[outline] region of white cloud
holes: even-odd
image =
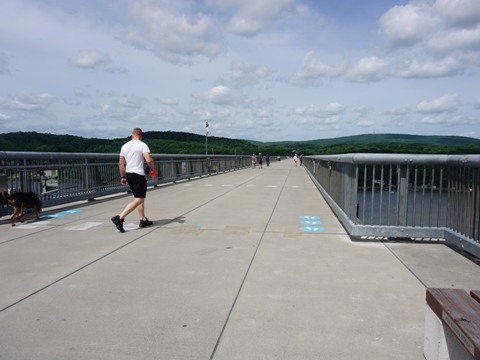
[[[6,108],[13,110],[30,111],[35,111],[44,109],[52,103],[53,97],[47,93],[35,94],[21,93],[17,95],[6,99],[5,104]]]
[[[11,116],[4,114],[0,113],[0,121],[4,121],[12,119],[11,118]]]
[[[262,108],[275,106],[276,103],[274,98],[269,97],[267,98],[258,96],[254,97],[246,97],[244,96],[237,100],[239,100],[239,105],[244,109],[253,109],[253,110]],[[272,111],[273,113],[273,110],[269,110]]]
[[[96,70],[100,70],[109,73],[125,74],[128,73],[127,69],[115,66],[112,65],[112,61],[107,53],[102,52],[97,50],[81,50],[75,55],[70,59],[71,64],[76,67],[82,69]]]
[[[449,24],[456,26],[472,26],[476,24],[480,24],[480,2],[477,0],[436,0],[434,8]]]
[[[294,111],[295,115],[304,116],[311,116],[319,118],[327,118],[333,116],[342,114],[346,110],[345,106],[337,102],[333,102],[323,106],[310,105],[302,107],[297,107]]]
[[[381,33],[385,34],[390,44],[395,47],[400,46],[410,46],[426,38],[437,22],[436,18],[432,14],[429,7],[420,3],[411,3],[406,5],[398,5],[393,7],[380,17],[379,24]]]
[[[300,67],[292,77],[290,80],[291,83],[297,85],[313,85],[319,78],[328,77],[336,77],[340,75],[345,70],[346,66],[345,64],[339,64],[335,66],[330,66],[323,63],[315,59],[315,53],[312,51],[308,51],[304,56],[301,63]]]
[[[421,119],[420,123],[427,125],[436,126],[440,125],[455,126],[462,124],[468,125],[471,121],[468,119],[462,119],[462,117],[458,115],[454,115],[450,114],[441,113],[439,114],[432,114],[428,115]]]
[[[128,108],[138,109],[148,102],[148,100],[142,97],[136,96],[125,96],[125,95],[117,98],[115,104],[116,102],[116,106],[118,106]]]
[[[359,120],[356,124],[357,126],[362,127],[371,127],[375,125],[375,122],[371,120],[365,119],[361,120]]]
[[[233,99],[230,87],[219,85],[212,88],[206,92],[200,95],[199,97],[204,99],[208,101],[213,104],[220,105],[227,105],[232,103]]]
[[[178,105],[178,102],[179,101],[168,98],[161,98],[157,100],[161,103],[161,104],[171,106]]]
[[[143,108],[148,102],[148,100],[144,98],[136,96],[124,95],[114,96],[110,103],[104,103],[99,107],[99,111],[97,115],[103,118],[118,119],[122,119],[128,121],[133,119],[143,113]]]
[[[406,78],[436,78],[456,76],[461,75],[480,64],[480,2],[476,0],[437,0],[432,2],[412,0],[408,4],[394,6],[381,16],[378,23],[380,32],[386,36],[387,42],[396,58],[396,63],[401,63],[401,56],[406,58],[401,66],[393,73],[398,76]]]
[[[434,113],[432,114],[439,113],[452,112],[458,109],[459,103],[458,96],[454,94],[449,94],[430,101],[423,101],[418,104],[417,109],[420,113]]]
[[[455,29],[448,32],[443,32],[438,34],[427,43],[428,49],[436,53],[440,53],[447,54],[453,51],[480,51],[480,25],[474,28],[462,29]]]
[[[215,6],[225,10],[235,9],[233,16],[229,19],[226,30],[232,33],[240,36],[251,37],[256,35],[264,29],[268,25],[278,18],[287,10],[292,8],[294,4],[295,0],[207,0],[207,4],[211,6]]]
[[[436,125],[445,123],[445,116],[442,114],[438,115],[430,115],[423,118],[422,118],[420,122],[423,124],[432,125]]]
[[[85,69],[93,69],[97,68],[102,67],[102,68],[111,63],[109,55],[96,50],[82,50],[71,59],[72,64],[77,67]]]
[[[295,118],[294,123],[297,125],[302,126],[306,125],[306,126],[310,127],[310,131],[321,129],[329,128],[330,130],[334,127],[338,129],[338,127],[341,123],[341,116],[335,115],[320,118],[316,117],[301,116]]]
[[[367,116],[368,116],[368,114],[375,111],[375,109],[371,107],[364,107],[366,106],[354,109],[354,113],[355,112],[359,114],[364,117]]]
[[[397,75],[406,78],[433,78],[450,76],[462,74],[465,70],[465,64],[461,57],[447,57],[437,61],[428,61],[421,63],[416,59],[408,61],[402,68],[398,70]]]
[[[266,78],[268,75],[268,71],[266,67],[262,66],[257,66],[251,65],[244,61],[237,60],[232,62],[229,74],[220,78],[219,83],[225,84],[232,87],[240,87],[257,84],[260,80]]]
[[[213,116],[212,112],[208,111],[197,111],[196,113],[195,111],[195,116],[198,117],[199,120],[203,122],[208,121],[210,121],[213,117]]]
[[[138,48],[150,51],[167,61],[188,63],[197,57],[202,56],[212,59],[224,51],[221,34],[216,25],[209,16],[201,12],[190,14],[183,9],[177,9],[173,7],[182,3],[155,2],[147,0],[138,0],[133,3],[132,14],[137,24],[129,30],[124,40]]]
[[[398,106],[400,107],[395,107],[390,110],[389,114],[396,116],[402,116],[407,115],[410,111],[409,107],[403,106]]]
[[[364,58],[359,61],[353,68],[349,69],[345,76],[347,80],[354,82],[376,82],[381,80],[388,75],[390,62],[389,60],[379,58],[375,56],[371,56],[373,57]]]

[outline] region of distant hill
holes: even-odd
[[[480,145],[480,139],[470,138],[471,137],[451,136],[425,136],[401,134],[366,134],[361,135],[342,137],[331,139],[316,140],[308,141],[307,143],[322,145],[354,144],[361,144],[384,143],[390,142],[410,144],[438,145],[443,146],[476,145]]]
[[[303,141],[268,142],[267,145],[274,144],[291,145],[300,144],[328,146],[346,144],[373,144],[393,142],[394,143],[411,144],[434,145],[447,146],[480,145],[480,139],[457,136],[427,136],[400,134],[361,134],[363,135],[358,135],[326,139]]]
[[[56,152],[112,153],[118,153],[122,144],[128,141],[131,137],[111,139],[87,138],[69,135],[57,135],[48,133],[26,132],[0,133],[0,151]],[[205,136],[190,133],[166,131],[167,132],[144,132],[144,141],[148,143],[152,153],[163,154],[205,154],[206,147],[205,140]],[[218,137],[208,137],[208,152],[211,154],[249,154],[258,148],[249,141],[232,139]]]
[[[246,155],[260,152],[275,155],[290,155],[295,152],[307,155],[316,154],[331,154],[363,152],[372,153],[394,153],[459,154],[480,154],[480,139],[456,136],[428,136],[397,134],[368,134],[353,136],[305,141],[262,142],[210,136],[208,140],[208,154],[217,154]],[[57,135],[48,133],[26,132],[0,133],[0,151],[62,152],[111,153],[118,153],[122,144],[129,140],[129,137],[112,139],[87,138],[70,135]],[[154,154],[205,154],[205,136],[191,133],[167,131],[163,131],[145,132],[144,139]]]
[[[352,153],[410,153],[433,154],[480,154],[480,139],[457,136],[428,136],[401,134],[364,134],[360,135],[305,141],[293,141],[260,143],[259,145],[276,148],[289,148],[298,153],[311,154],[329,154]]]

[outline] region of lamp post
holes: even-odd
[[[208,139],[209,129],[209,125],[207,121],[205,124],[206,139],[205,142],[205,154],[208,155]]]

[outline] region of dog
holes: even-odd
[[[36,193],[32,192],[15,192],[12,196],[8,195],[6,191],[2,191],[1,194],[4,199],[7,200],[8,204],[12,206],[14,210],[13,214],[11,218],[11,225],[15,226],[14,221],[16,217],[22,224],[24,221],[22,218],[24,210],[27,208],[32,208],[35,214],[37,220],[40,220],[39,212],[43,211],[42,210],[42,202]]]

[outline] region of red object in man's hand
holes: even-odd
[[[121,184],[123,185],[127,185],[127,179],[125,178],[121,178]]]
[[[157,177],[158,176],[158,172],[154,171],[156,170],[152,170],[149,172],[149,176],[153,177]]]

